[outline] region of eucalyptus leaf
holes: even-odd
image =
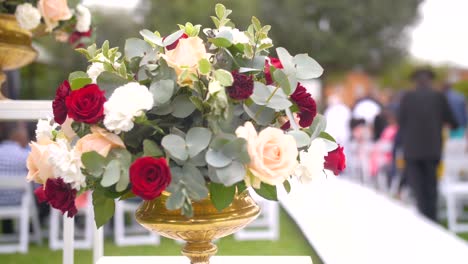
[[[164,136],[161,142],[161,144],[168,153],[178,159],[184,161],[188,159],[188,152],[186,146],[185,140],[181,137],[173,134],[169,134],[169,135]]]
[[[320,77],[323,73],[323,69],[319,64],[319,63],[312,58],[310,57],[306,54],[299,54],[295,56],[293,60],[296,65],[296,77],[299,79],[307,80],[308,79],[316,78]]]
[[[254,85],[254,90],[252,96],[250,97],[256,104],[261,105],[265,105],[267,101],[271,94],[271,89],[269,89],[267,85],[264,84],[259,82],[255,82]]]
[[[174,117],[181,118],[185,118],[192,114],[196,108],[194,104],[191,101],[188,96],[183,94],[184,95],[179,95],[173,100],[171,106],[172,104],[173,112],[171,113]]]
[[[106,165],[106,159],[95,151],[90,151],[92,152],[86,152],[82,154],[81,159],[82,162],[87,172],[96,177],[100,177],[102,174]]]
[[[97,79],[97,84],[102,90],[106,91],[106,96],[110,96],[115,89],[119,87],[128,83],[128,80],[125,79],[120,76],[110,72],[105,71],[100,74]]]
[[[144,55],[153,51],[153,48],[145,41],[141,39],[135,38],[130,38],[125,41],[124,53],[125,51],[125,57],[129,60],[130,60],[135,57],[143,57]]]
[[[234,198],[236,191],[236,185],[234,185],[227,187],[222,184],[215,183],[211,182],[209,186],[210,193],[210,197],[213,204],[218,211],[221,211],[229,206],[232,202]]]
[[[187,188],[187,192],[190,198],[194,200],[198,201],[207,197],[209,192],[204,178],[199,169],[194,166],[195,165],[189,164],[185,164],[182,169],[183,173],[183,180]]]
[[[207,148],[210,142],[212,136],[212,132],[208,129],[203,127],[193,127],[188,131],[185,139],[188,150],[189,156],[193,157],[197,155],[205,149]]]
[[[326,119],[323,115],[317,114],[314,118],[314,119],[311,125],[308,130],[310,131],[311,136],[311,140],[312,140],[318,137],[322,131],[323,132],[326,128],[326,123],[327,125]]]
[[[276,49],[276,50],[279,60],[280,60],[283,67],[284,72],[288,75],[294,75],[296,70],[295,69],[293,58],[285,48],[280,47]]]
[[[101,186],[105,187],[109,187],[115,184],[119,181],[121,175],[120,174],[120,164],[118,160],[111,160],[107,165],[102,178],[101,182]]]
[[[322,131],[319,135],[318,137],[323,138],[332,142],[336,142],[334,138],[331,135],[324,131]]]
[[[115,187],[116,191],[119,192],[125,191],[128,187],[129,181],[129,176],[128,167],[124,168],[121,168],[120,178]]]
[[[158,36],[154,33],[149,30],[145,29],[139,32],[141,36],[142,36],[148,41],[154,44],[162,47],[163,45],[162,38]]]
[[[216,169],[216,172],[217,176],[225,186],[230,186],[244,179],[246,174],[246,170],[243,164],[237,161],[233,161],[231,164],[223,168]]]
[[[164,47],[168,46],[172,44],[181,38],[184,33],[184,30],[179,30],[175,32],[163,39],[163,45]]]
[[[272,122],[275,118],[275,113],[276,113],[273,109],[269,108],[265,108],[264,106],[260,106],[254,103],[249,106],[245,104],[243,104],[243,108],[246,113],[247,113],[249,117],[256,121],[259,125],[268,125],[272,123]],[[259,109],[263,107],[264,109],[262,110]]]
[[[168,102],[169,102],[174,92],[174,90],[175,84],[173,80],[161,80],[151,83],[149,90],[153,95],[154,101],[156,107],[159,106],[163,105]]]
[[[291,186],[289,181],[287,180],[286,179],[283,183],[283,185],[287,193],[290,193],[291,189]]]
[[[226,156],[220,151],[216,151],[212,149],[209,149],[206,154],[205,158],[207,163],[212,166],[216,168],[222,168],[227,166],[232,162],[232,158]]]
[[[283,90],[285,94],[289,95],[292,94],[293,90],[289,81],[288,76],[280,69],[278,69],[274,71],[273,75],[273,79],[274,79],[276,83],[278,83]]]
[[[226,48],[232,46],[232,42],[228,39],[220,37],[216,37],[218,38],[209,38],[208,41],[212,43],[217,47],[222,48]]]
[[[166,205],[167,209],[172,210],[180,209],[183,205],[186,198],[182,190],[179,190],[175,192],[172,192],[168,199],[166,201]]]
[[[287,134],[293,136],[296,142],[297,147],[300,148],[305,147],[309,145],[311,140],[310,141],[310,136],[306,133],[302,131],[298,130],[292,130],[288,132],[287,133]]]

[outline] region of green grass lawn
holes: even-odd
[[[277,241],[248,241],[238,242],[231,236],[222,239],[217,243],[218,247],[218,255],[290,255],[311,256],[315,264],[320,264],[322,263],[304,237],[300,230],[290,217],[281,209],[280,218],[280,239]],[[109,256],[116,255],[124,256],[141,255],[151,255],[155,256],[180,255],[180,250],[182,246],[171,240],[163,238],[159,246],[143,246],[117,247],[110,239],[105,242],[104,254]],[[32,243],[28,254],[0,254],[0,264],[38,264],[61,263],[62,251],[50,251],[47,245],[37,246]],[[80,264],[92,263],[92,254],[91,250],[75,250],[75,263]]]

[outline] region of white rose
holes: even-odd
[[[71,149],[66,139],[59,139],[56,144],[48,145],[50,154],[49,159],[49,163],[52,165],[55,177],[59,177],[63,178],[64,182],[71,184],[71,187],[79,191],[81,187],[86,187],[86,177],[82,174],[81,169],[82,165],[81,158],[81,154],[73,149]]]
[[[325,157],[329,154],[327,153],[337,147],[336,143],[326,140],[322,138],[317,138],[312,141],[310,146],[307,151],[301,151],[299,154],[300,163],[296,168],[294,175],[303,183],[308,183],[314,180],[320,179],[326,177],[324,170]]]
[[[241,43],[239,44],[249,43],[249,39],[248,38],[245,34],[244,32],[239,31],[239,29],[230,27],[221,27],[216,35],[218,37],[223,37],[228,38],[227,35],[231,35],[232,37],[232,43],[234,44],[236,44]]]
[[[129,131],[133,128],[134,124],[133,122],[135,117],[141,116],[145,111],[150,110],[153,106],[154,101],[153,96],[146,86],[141,85],[136,82],[132,82],[118,88],[114,91],[108,101],[104,105],[104,112],[105,116],[104,120],[104,124],[108,130],[113,131],[117,134],[123,131]]]
[[[76,16],[77,20],[76,26],[76,30],[79,32],[88,32],[90,28],[91,22],[91,14],[88,8],[80,4],[76,7],[77,14],[76,12]]]
[[[52,122],[51,118],[47,118],[49,119],[42,119],[38,120],[37,126],[35,131],[36,135],[36,141],[41,142],[45,141],[46,140],[52,140],[53,138],[53,133],[51,132],[55,131],[58,126],[59,125],[54,122]]]
[[[25,3],[18,6],[17,6],[15,14],[16,18],[21,28],[28,30],[31,30],[35,28],[40,24],[41,16],[41,15],[38,9],[34,7],[29,3]]]
[[[88,76],[91,78],[93,83],[96,83],[97,79],[101,73],[105,71],[103,63],[97,62],[93,62],[87,71]]]

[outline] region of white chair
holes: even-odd
[[[84,228],[75,228],[74,237],[74,248],[79,249],[91,249],[93,242],[93,231],[95,228],[94,218],[94,214],[92,204],[91,193],[88,193],[87,205],[83,208],[78,209],[77,216],[84,216]],[[63,232],[60,232],[63,221],[62,213],[55,209],[51,208],[50,216],[49,221],[49,248],[53,250],[58,250],[63,248],[64,244],[62,237]]]
[[[463,181],[459,178],[462,171],[468,172],[468,156],[465,150],[465,140],[461,139],[460,140],[450,139],[445,143],[444,150],[444,175],[440,185],[440,192],[446,201],[447,219],[449,230],[456,233],[461,232],[468,232],[468,223],[460,223],[461,218],[466,215],[464,212],[464,205],[468,198],[468,181]]]
[[[279,203],[271,201],[266,200],[255,194],[253,190],[250,193],[253,198],[254,198],[261,208],[261,212],[258,218],[256,219],[243,229],[238,231],[234,234],[234,238],[241,241],[244,240],[270,240],[274,241],[279,239]]]
[[[114,217],[114,241],[118,246],[139,245],[156,245],[160,243],[160,236],[147,230],[137,223],[135,219],[134,214],[139,204],[138,202],[132,201],[116,201],[116,205]],[[127,226],[125,222],[127,213],[131,215],[127,219],[131,222]]]
[[[41,233],[39,219],[33,197],[32,185],[26,181],[24,176],[9,176],[11,177],[0,176],[0,192],[7,190],[15,190],[22,191],[21,200],[20,204],[10,204],[0,205],[0,219],[4,219],[17,220],[18,222],[17,228],[19,235],[19,239],[17,235],[2,235],[0,241],[1,242],[6,242],[0,244],[0,253],[11,253],[16,252],[27,253],[30,238],[29,235],[30,221],[32,221],[33,236],[33,240],[40,244],[41,242]]]

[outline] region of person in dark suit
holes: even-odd
[[[432,84],[435,77],[434,72],[429,69],[418,69],[412,75],[412,79],[415,83],[415,89],[408,92],[402,98],[398,116],[405,163],[405,172],[409,184],[417,203],[418,211],[430,219],[436,222],[437,207],[436,209],[437,197],[437,168],[441,158],[442,146],[442,133],[443,127],[447,124],[454,128],[458,126],[457,122],[452,112],[445,96],[441,93],[434,90]]]

